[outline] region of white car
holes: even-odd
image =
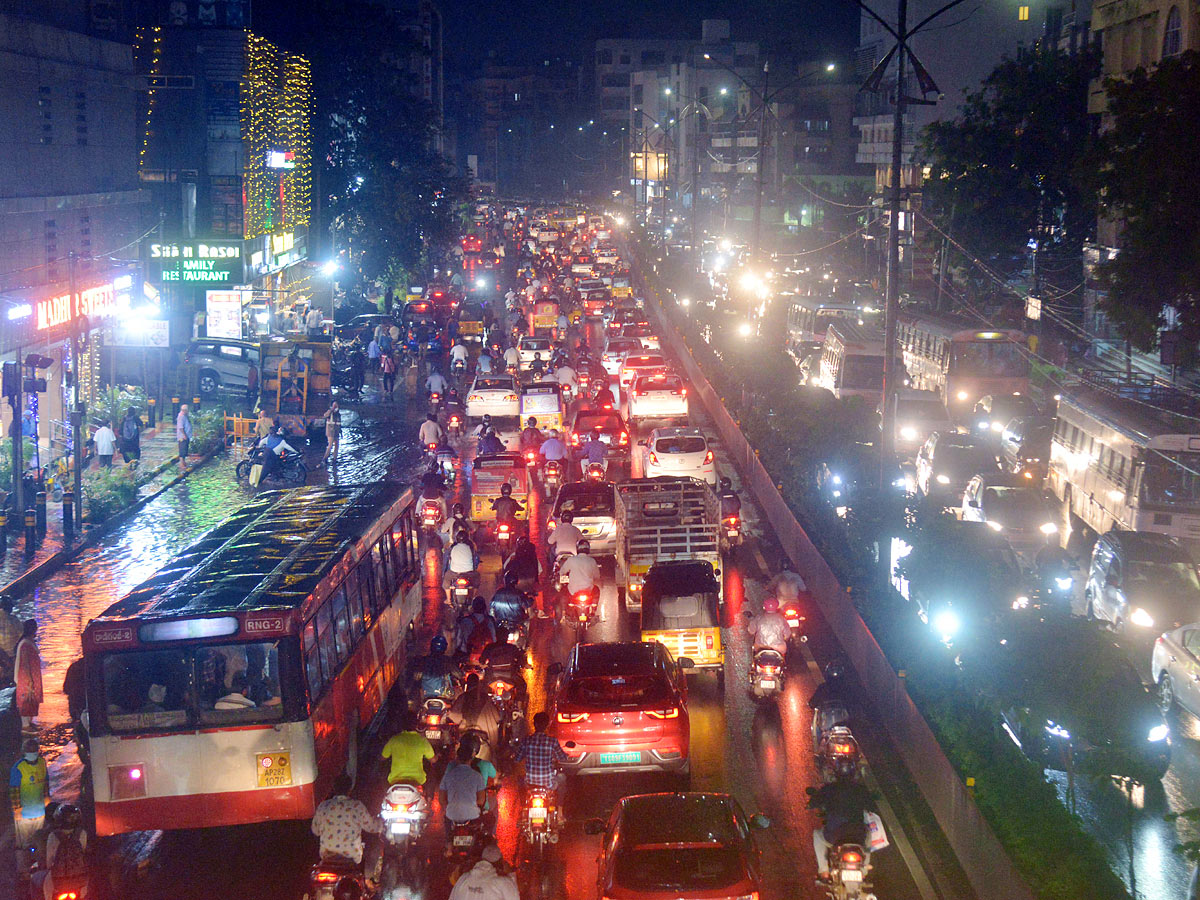
[[[667,367],[666,359],[661,355],[655,352],[649,353],[631,353],[627,355],[621,365],[619,373],[619,383],[622,391],[628,391],[630,385],[635,377],[665,371]]]
[[[645,478],[664,476],[688,477],[703,481],[715,487],[717,483],[717,476],[713,453],[702,431],[698,428],[680,427],[666,427],[653,430],[646,441],[639,441],[643,462],[642,471]]]
[[[615,377],[619,374],[622,365],[627,354],[632,353],[639,353],[643,349],[640,340],[636,338],[611,337],[607,342],[601,356],[601,362],[605,370],[610,376]]]
[[[597,264],[608,265],[616,265],[620,262],[620,257],[617,251],[612,248],[601,248],[596,251],[595,257]]]
[[[622,326],[618,330],[619,336],[634,338],[639,340],[644,351],[659,351],[661,347],[660,339],[653,326],[646,323],[634,323]]]
[[[533,362],[535,354],[539,354],[543,363],[548,365],[552,349],[550,341],[545,338],[522,336],[518,343],[518,350],[520,358],[519,367],[522,371],[527,370]]]
[[[512,376],[506,375],[477,375],[467,396],[465,407],[468,418],[479,418],[486,414],[496,417],[520,416],[520,404],[518,388]]]
[[[657,373],[659,374],[638,376],[634,381],[628,394],[627,405],[627,419],[631,421],[654,418],[675,419],[686,421],[689,413],[687,389],[679,375],[671,373]]]

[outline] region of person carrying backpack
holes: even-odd
[[[87,832],[82,826],[82,818],[79,808],[72,804],[61,804],[54,812],[53,827],[46,839],[44,868],[33,874],[32,883],[36,897],[39,887],[46,900],[51,900],[60,893],[59,888],[68,889],[75,885],[86,885],[88,878],[87,849]]]
[[[136,410],[132,407],[127,407],[120,425],[120,450],[127,464],[135,460],[140,460],[140,436],[143,426]]]

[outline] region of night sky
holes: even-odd
[[[470,77],[491,52],[501,60],[521,65],[553,54],[583,60],[596,39],[610,37],[700,38],[700,21],[705,18],[729,18],[735,39],[759,40],[774,54],[795,54],[800,59],[848,53],[857,43],[858,10],[852,0],[661,0],[652,3],[635,0],[598,0],[594,2],[556,2],[552,0],[438,0],[445,19],[445,51],[448,74],[457,72]],[[315,0],[253,0],[254,30],[285,43],[296,28],[304,28],[304,12]]]

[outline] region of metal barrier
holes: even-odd
[[[842,585],[792,513],[773,480],[693,358],[683,338],[673,326],[654,289],[642,283],[647,308],[658,322],[662,340],[681,364],[690,381],[694,396],[702,402],[741,476],[743,487],[751,492],[798,570],[802,573],[822,613],[872,701],[874,720],[886,728],[897,750],[934,815],[980,900],[1033,900],[1033,893],[1022,879],[923,718]]]
[[[225,415],[224,420],[225,425],[226,443],[236,449],[243,450],[253,445],[257,418]]]

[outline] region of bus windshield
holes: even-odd
[[[1154,506],[1185,506],[1192,507],[1200,505],[1200,453],[1145,451],[1143,455],[1145,467],[1141,482],[1140,498],[1143,503]]]
[[[136,733],[201,725],[214,726],[264,723],[282,721],[279,669],[279,641],[167,647],[106,654],[102,660],[104,700],[108,725],[114,733]]]
[[[1029,375],[1030,365],[1028,357],[1023,353],[1023,347],[1013,341],[972,341],[953,344],[950,374],[962,376],[1022,378]]]

